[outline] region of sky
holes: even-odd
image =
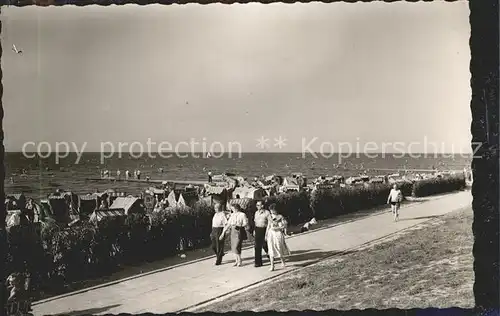
[[[468,2],[436,2],[426,3],[340,3],[212,5],[127,6],[48,7],[2,8],[3,94],[5,145],[7,151],[20,151],[27,142],[65,142],[86,145],[86,151],[100,151],[103,142],[167,142],[173,144],[194,139],[208,144],[237,142],[247,151],[257,151],[256,138],[268,138],[271,146],[266,151],[301,152],[306,142],[316,151],[324,141],[336,152],[340,141],[354,144],[403,142],[413,144],[409,152],[427,152],[425,142],[445,145],[447,152],[469,150],[471,141],[469,20]],[[274,139],[280,136],[287,141],[283,148],[273,147]],[[24,53],[16,54],[10,48],[13,44]]]

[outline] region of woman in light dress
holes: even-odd
[[[274,258],[280,258],[283,267],[286,267],[284,257],[290,255],[290,251],[286,243],[285,238],[287,226],[287,223],[284,217],[277,212],[275,203],[270,206],[271,216],[267,226],[266,237],[268,248],[268,252],[270,259],[271,266],[269,271],[274,271]]]
[[[249,223],[248,219],[246,215],[242,210],[241,206],[237,204],[231,206],[232,210],[232,213],[219,238],[222,242],[228,230],[230,230],[231,242],[231,249],[235,256],[235,262],[234,266],[242,267],[242,262],[241,253],[243,240],[246,240],[250,234],[250,230]]]

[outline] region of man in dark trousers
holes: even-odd
[[[224,241],[225,243],[224,237],[221,241],[219,238],[223,231],[224,227],[227,223],[226,214],[222,211],[222,207],[220,203],[214,204],[215,213],[212,220],[212,231],[211,235],[212,247],[213,250],[216,255],[216,261],[215,265],[220,265],[222,261],[222,257],[224,256]]]
[[[265,238],[266,230],[269,220],[270,216],[270,212],[264,209],[262,201],[257,201],[256,205],[257,209],[254,217],[255,223],[254,235],[255,243],[254,250],[255,248],[255,267],[262,267],[262,252],[263,248],[267,254],[268,250],[267,244]]]

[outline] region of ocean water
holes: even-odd
[[[227,154],[219,158],[194,157],[190,152],[187,157],[155,158],[146,157],[136,158],[129,155],[117,156],[106,159],[101,163],[101,153],[84,153],[77,164],[77,154],[72,154],[57,162],[54,154],[46,158],[27,158],[21,153],[6,153],[5,162],[6,172],[5,187],[6,193],[23,193],[34,198],[41,198],[59,188],[81,194],[113,188],[131,194],[137,194],[151,185],[146,183],[116,182],[99,182],[87,181],[86,178],[100,177],[100,170],[108,169],[114,177],[117,169],[121,170],[123,178],[126,169],[132,173],[136,169],[141,169],[141,178],[148,176],[152,179],[187,180],[205,180],[209,170],[215,175],[224,172],[231,172],[246,177],[251,177],[275,174],[285,176],[295,172],[301,172],[310,179],[323,175],[341,175],[345,176],[356,175],[365,172],[370,175],[385,174],[392,172],[371,170],[372,169],[419,169],[460,170],[470,166],[471,158],[460,155],[433,155],[407,156],[402,157],[389,154],[353,155],[347,159],[337,154],[330,157],[307,155],[303,157],[301,153],[257,153]],[[159,172],[158,168],[163,168],[163,173]],[[24,168],[27,174],[22,174]]]

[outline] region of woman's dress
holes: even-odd
[[[286,222],[282,215],[272,215],[268,227],[267,234],[267,238],[268,252],[269,256],[276,258],[282,258],[286,256],[290,255],[290,251],[286,243],[284,231],[286,227]]]
[[[248,225],[248,221],[245,214],[242,212],[238,212],[232,214],[228,221],[228,225],[230,225],[231,249],[234,254],[241,254],[243,240],[245,240],[247,236],[246,235],[246,226]]]

